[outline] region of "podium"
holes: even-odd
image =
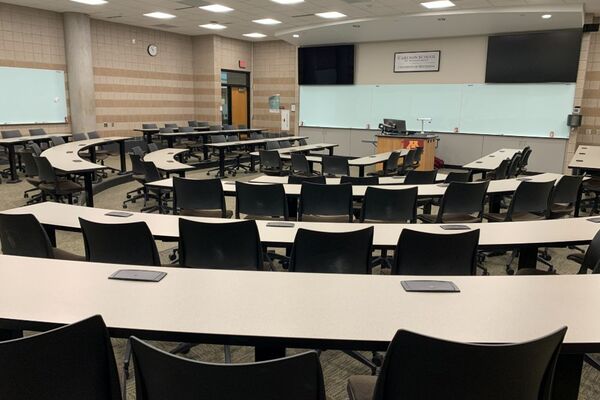
[[[380,153],[389,152],[394,150],[407,149],[413,149],[419,147],[423,147],[423,153],[421,157],[420,165],[417,170],[434,170],[434,164],[437,136],[425,134],[425,135],[418,134],[416,135],[377,135],[377,152]]]

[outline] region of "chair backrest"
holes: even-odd
[[[509,399],[550,400],[552,382],[556,363],[567,328],[565,327],[546,336],[526,342],[511,344],[495,345],[459,343],[422,335],[408,331],[399,330],[389,345],[375,389],[373,400],[414,399],[425,399],[498,400]]]
[[[304,146],[308,144],[306,140],[306,139],[303,138],[298,141],[299,145]]]
[[[267,150],[259,150],[259,154],[261,169],[272,170],[282,170],[282,161],[280,155],[277,151]]]
[[[437,217],[437,223],[442,223],[445,216],[456,214],[474,214],[481,220],[483,213],[485,200],[487,189],[489,185],[489,181],[484,181],[480,182],[450,182],[441,200],[440,206]]]
[[[38,175],[40,179],[44,182],[51,183],[57,181],[57,177],[54,169],[50,163],[48,159],[42,156],[33,156],[38,170]]]
[[[28,130],[30,131],[29,132],[30,136],[40,136],[45,135],[47,134],[44,128],[33,128]]]
[[[159,128],[159,132],[162,133],[173,133],[175,132],[175,128],[167,127],[163,127],[165,128]]]
[[[20,131],[21,130],[3,130],[5,131],[1,131],[2,138],[10,138],[21,137],[22,135]]]
[[[57,136],[52,136],[50,139],[52,143],[53,146],[56,146],[61,145],[66,143],[63,137]]]
[[[188,121],[188,126],[191,127],[198,127],[199,125],[198,126],[198,121],[192,120],[194,121]]]
[[[222,130],[222,126],[220,125],[209,125],[209,131],[218,131]]]
[[[142,161],[142,162],[144,166],[144,171],[145,178],[147,182],[152,182],[157,181],[163,179],[158,169],[154,163],[155,162],[149,161]]]
[[[205,121],[197,121],[197,126],[200,127],[208,127],[210,126],[209,122]]]
[[[292,143],[288,140],[283,140],[278,142],[280,148],[287,148],[292,147]]]
[[[138,154],[134,154],[130,153],[129,155],[132,166],[132,174],[135,175],[140,176],[144,176],[145,174],[145,169],[142,161],[142,157]]]
[[[516,176],[519,170],[521,163],[522,154],[519,152],[514,154],[510,161],[509,167],[508,169],[508,173],[507,173],[509,178],[512,177]]]
[[[260,132],[250,132],[249,136],[251,140],[255,140],[264,139],[264,134]]]
[[[555,181],[553,180],[548,182],[542,182],[522,181],[518,186],[514,194],[508,209],[507,216],[508,221],[512,220],[512,215],[515,213],[533,213],[548,214],[550,203],[551,194],[554,188]]]
[[[158,128],[157,124],[151,123],[145,123],[143,124],[142,125],[142,129],[158,129]]]
[[[177,131],[186,133],[185,132],[189,133],[191,132],[195,132],[195,131],[194,127],[189,126],[187,127],[181,127],[177,129],[179,130]]]
[[[408,229],[403,229],[396,247],[392,269],[392,274],[399,275],[476,275],[477,249],[480,233],[478,229],[460,233],[440,234],[421,232]]]
[[[34,142],[31,143],[27,145],[32,151],[33,154],[39,156],[42,152],[42,150],[38,144]]]
[[[582,184],[583,180],[583,176],[575,176],[563,175],[558,181],[555,186],[553,191],[552,196],[551,204],[561,203],[562,204],[575,204],[579,197]]]
[[[363,201],[360,219],[362,223],[366,220],[373,221],[404,223],[408,222],[415,223],[417,218],[417,197],[418,191],[417,187],[413,187],[404,189],[389,189],[374,187],[367,187]]]
[[[132,155],[133,154],[140,156],[142,159],[145,154],[144,150],[139,146],[135,146],[131,148]]]
[[[248,129],[248,126],[245,124],[238,124],[238,129]]]
[[[323,376],[317,353],[313,351],[284,358],[254,363],[219,364],[202,362],[176,356],[151,346],[132,336],[131,341],[133,358],[135,367],[136,400],[168,399],[189,400],[205,399],[288,400],[325,400]]]
[[[100,138],[100,136],[97,131],[91,131],[87,133],[87,137],[90,139],[96,139]]]
[[[153,143],[148,143],[147,148],[148,148],[148,152],[153,152],[158,150],[158,145],[156,143],[152,142]]]
[[[589,270],[595,271],[600,264],[600,229],[595,235],[588,247],[585,253],[581,267],[578,273],[581,274],[585,274]]]
[[[322,158],[322,171],[323,175],[328,175],[332,176],[341,175],[349,175],[349,166],[347,157],[335,156],[327,156],[323,155]]]
[[[423,171],[412,170],[407,173],[403,184],[417,185],[422,184],[434,184],[436,180],[437,170]]]
[[[304,176],[290,175],[288,178],[288,184],[301,184],[305,182],[322,184],[326,184],[326,178],[323,176]]]
[[[511,160],[507,159],[501,161],[500,165],[494,170],[494,179],[497,180],[506,179],[508,176],[508,172],[511,162]]]
[[[30,152],[22,152],[21,155],[22,160],[25,167],[25,175],[28,177],[34,177],[39,175],[38,169],[34,159],[34,153]]]
[[[4,379],[0,388],[0,398],[15,400],[48,399],[75,400],[79,399],[100,400],[121,400],[119,380],[114,354],[109,335],[101,316],[97,315],[78,322],[36,335],[0,343],[0,373]]]
[[[234,128],[234,126],[230,124],[224,124],[223,126],[223,130],[233,130]]]
[[[267,149],[265,150],[275,150],[281,148],[280,143],[276,141],[268,141],[270,142],[266,142],[265,148]]]
[[[164,126],[165,128],[169,128],[178,129],[178,125],[175,123],[165,123]]]
[[[415,155],[416,151],[414,149],[410,149],[404,156],[403,158],[403,162],[401,166],[401,172],[403,172],[412,167],[414,163],[415,159]]]
[[[291,168],[292,174],[309,175],[311,174],[310,165],[305,155],[300,153],[291,153]]]
[[[309,230],[301,228],[297,231],[291,254],[289,272],[296,272],[364,274],[369,274],[371,270],[371,258],[374,227],[370,227],[360,230],[348,232],[325,232]]]
[[[78,141],[87,140],[88,138],[86,134],[84,133],[73,133],[72,136],[72,140],[74,141]]]
[[[211,135],[210,138],[211,143],[223,143],[227,142],[227,139],[225,135],[220,134],[218,135]]]
[[[461,172],[453,171],[449,172],[446,177],[444,181],[444,183],[458,182],[461,182],[465,183],[470,181],[472,173],[469,169],[468,171],[459,171]]]
[[[239,134],[235,133],[236,134],[231,134],[226,136],[226,141],[229,142],[235,142],[240,141],[240,139]]]
[[[52,246],[45,230],[34,215],[30,214],[0,214],[0,243],[2,247],[2,253],[8,255],[22,256],[42,258],[54,258]]]
[[[414,159],[414,163],[416,164],[420,162],[423,152],[423,147],[417,147],[415,148]]]
[[[227,211],[225,199],[221,179],[193,179],[177,177],[173,177],[174,196],[178,207],[182,210],[221,210],[221,217],[225,219]]]
[[[288,216],[287,207],[287,201],[283,184],[255,184],[236,181],[236,218],[239,218],[241,213],[255,217],[280,217],[287,220]]]
[[[383,165],[384,173],[387,174],[393,174],[397,172],[398,171],[399,163],[400,153],[395,151],[391,151],[390,155]]]
[[[528,146],[527,146],[523,149],[522,153],[522,157],[520,161],[520,170],[525,170],[528,164],[528,161],[532,153],[532,149]]]
[[[117,223],[98,223],[79,218],[83,236],[86,256],[86,260],[94,262],[137,265],[158,266],[161,265],[159,256],[155,241],[150,230],[145,222]]]
[[[379,178],[380,177],[376,176],[354,177],[346,175],[340,177],[340,183],[349,183],[353,185],[378,185],[379,183]]]
[[[353,217],[352,188],[352,184],[342,184],[334,185],[304,182],[301,188],[298,218],[300,222],[304,215],[336,216],[348,215],[348,222],[352,222]]]
[[[262,248],[257,226],[254,220],[220,223],[212,223],[198,222],[179,218],[179,258],[180,266],[184,267],[218,269],[247,270],[262,270]]]

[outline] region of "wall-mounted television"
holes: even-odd
[[[335,46],[301,47],[298,51],[298,79],[300,85],[350,85],[354,84],[354,45],[339,45]]]
[[[576,82],[582,35],[582,29],[569,29],[529,33],[489,36],[488,41],[486,76],[486,83],[529,83],[552,82]]]

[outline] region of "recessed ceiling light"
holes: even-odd
[[[224,25],[223,25],[216,23],[211,23],[207,24],[199,25],[199,27],[207,29],[216,30],[220,30],[228,28]]]
[[[243,34],[243,36],[253,38],[263,38],[267,36],[267,35],[261,33],[253,32],[255,33],[251,33]]]
[[[108,1],[104,0],[71,0],[71,1],[84,4],[91,5],[100,5],[108,3]]]
[[[548,19],[552,18],[552,15],[551,14],[545,14],[540,17],[544,19]]]
[[[336,11],[332,11],[330,12],[316,13],[315,15],[322,18],[330,19],[334,19],[346,17],[346,15],[342,13]]]
[[[301,36],[298,34],[293,34],[293,36],[292,34],[293,38],[298,38]]]
[[[233,11],[233,8],[218,4],[214,4],[205,6],[198,7],[203,10],[207,11],[219,13],[223,13]]]
[[[265,18],[263,19],[253,20],[253,22],[264,25],[274,25],[279,24],[282,22],[271,18]]]
[[[436,1],[422,2],[421,5],[429,9],[434,9],[445,8],[454,7],[455,5],[452,1],[446,0],[438,0]]]
[[[287,5],[292,4],[296,4],[304,2],[304,0],[270,0],[276,3]]]
[[[160,19],[171,19],[177,17],[174,15],[162,12],[151,12],[153,13],[148,13],[144,14],[144,16]]]

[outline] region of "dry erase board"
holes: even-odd
[[[549,137],[552,131],[555,138],[568,138],[567,116],[572,112],[575,89],[575,84],[406,84],[399,85],[300,86],[300,122],[305,126],[341,128],[375,129],[386,118],[405,119],[408,130],[421,130],[421,124],[416,118],[432,118],[431,123],[424,126],[427,131],[453,132],[458,127],[458,132],[501,135],[520,135],[538,137]]]
[[[0,124],[66,123],[67,117],[67,108],[64,71],[54,70],[23,68],[0,67]]]

